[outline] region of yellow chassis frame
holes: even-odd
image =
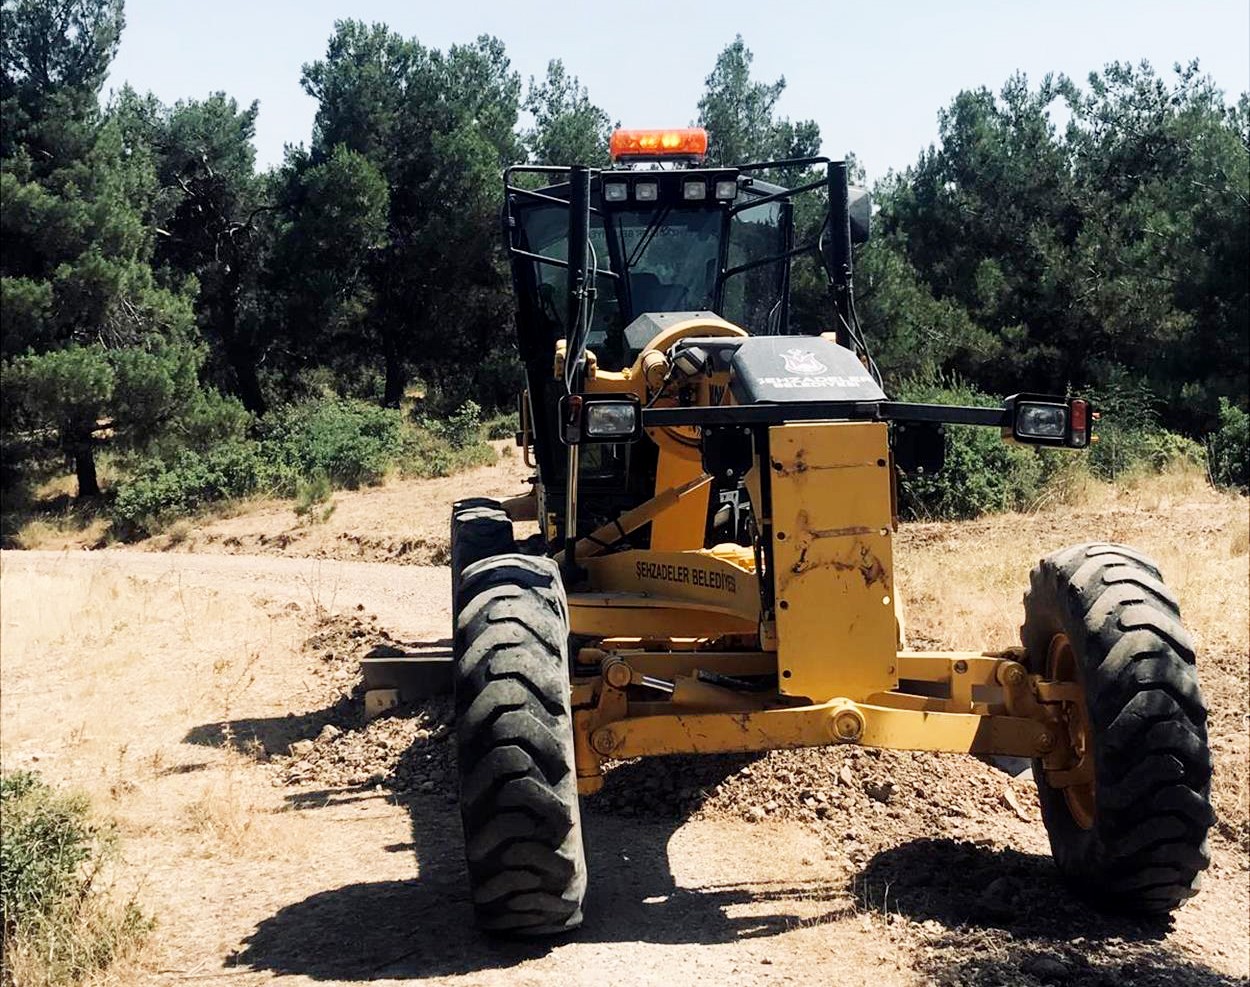
[[[579,669],[598,666],[598,674],[574,676],[572,690],[576,770],[582,794],[600,788],[604,760],[663,754],[743,752],[837,744],[1039,758],[1052,786],[1087,785],[1093,780],[1092,759],[1070,724],[1086,719],[1082,690],[1074,682],[1050,682],[1027,672],[1022,652],[918,652],[906,650],[892,557],[896,525],[892,461],[885,423],[817,421],[771,426],[765,456],[742,478],[770,548],[772,610],[762,613],[760,577],[753,552],[733,546],[702,547],[710,486],[697,443],[665,427],[647,430],[659,449],[655,496],[578,542],[583,591],[567,594],[572,634],[598,641],[575,656]],[[700,316],[669,326],[622,372],[599,371],[590,356],[587,390],[659,394],[668,369],[664,353],[682,336],[742,335],[744,331],[718,318]],[[650,523],[650,548],[602,555],[602,548]],[[716,675],[777,682],[766,694],[717,684]],[[695,405],[714,405],[713,384],[724,390],[728,377],[701,382]],[[554,371],[559,377],[564,355],[558,343]],[[537,510],[550,538],[555,526]]]
[[[948,695],[937,697],[895,690],[875,694],[863,703],[840,697],[820,704],[800,704],[776,693],[763,696],[721,688],[695,676],[698,669],[728,675],[766,674],[776,663],[776,654],[763,651],[695,651],[695,641],[672,641],[670,650],[651,650],[635,639],[619,639],[581,650],[579,664],[600,663],[599,675],[574,678],[572,690],[575,750],[579,792],[587,795],[601,788],[603,761],[661,754],[745,752],[844,744],[883,748],[1007,755],[1041,759],[1052,785],[1084,784],[1092,778],[1092,764],[1064,743],[1067,704],[1082,702],[1079,686],[1068,682],[1048,682],[1026,672],[1020,648],[996,653],[958,652],[900,652],[897,656],[899,676],[905,681],[941,684]],[[660,702],[638,698],[658,681],[675,684],[671,698]]]

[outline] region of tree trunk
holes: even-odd
[[[230,273],[225,280],[222,305],[222,336],[226,358],[233,373],[237,395],[247,410],[257,415],[263,414],[266,408],[257,373],[257,354],[251,332],[240,333],[238,322],[238,300],[241,290],[240,259],[236,257],[230,266]]]
[[[85,442],[78,443],[73,450],[77,480],[79,498],[95,498],[101,496],[94,457],[94,447],[89,437]]]
[[[383,401],[383,406],[398,408],[407,383],[406,374],[399,352],[398,342],[391,331],[384,331],[383,346],[385,361],[385,387]]]
[[[241,340],[232,340],[226,347],[226,356],[234,376],[236,393],[247,410],[257,415],[263,414],[267,409],[256,370],[256,356],[252,346]]]

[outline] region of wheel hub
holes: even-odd
[[[1047,781],[1053,787],[1061,789],[1069,812],[1074,822],[1082,829],[1092,829],[1095,817],[1095,791],[1093,765],[1092,732],[1083,688],[1079,688],[1075,700],[1060,701],[1060,743],[1068,748],[1070,755],[1069,765],[1061,770],[1047,771]],[[1047,677],[1052,681],[1080,686],[1081,681],[1078,675],[1078,662],[1069,637],[1059,632],[1051,639],[1047,656]]]

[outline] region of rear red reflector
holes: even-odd
[[[1082,399],[1072,399],[1070,403],[1070,424],[1071,444],[1075,446],[1082,446],[1087,443],[1088,425],[1088,402]]]

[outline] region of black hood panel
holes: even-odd
[[[853,352],[827,339],[808,336],[744,338],[732,358],[730,387],[735,400],[742,405],[769,403],[828,401],[883,401],[886,396]]]

